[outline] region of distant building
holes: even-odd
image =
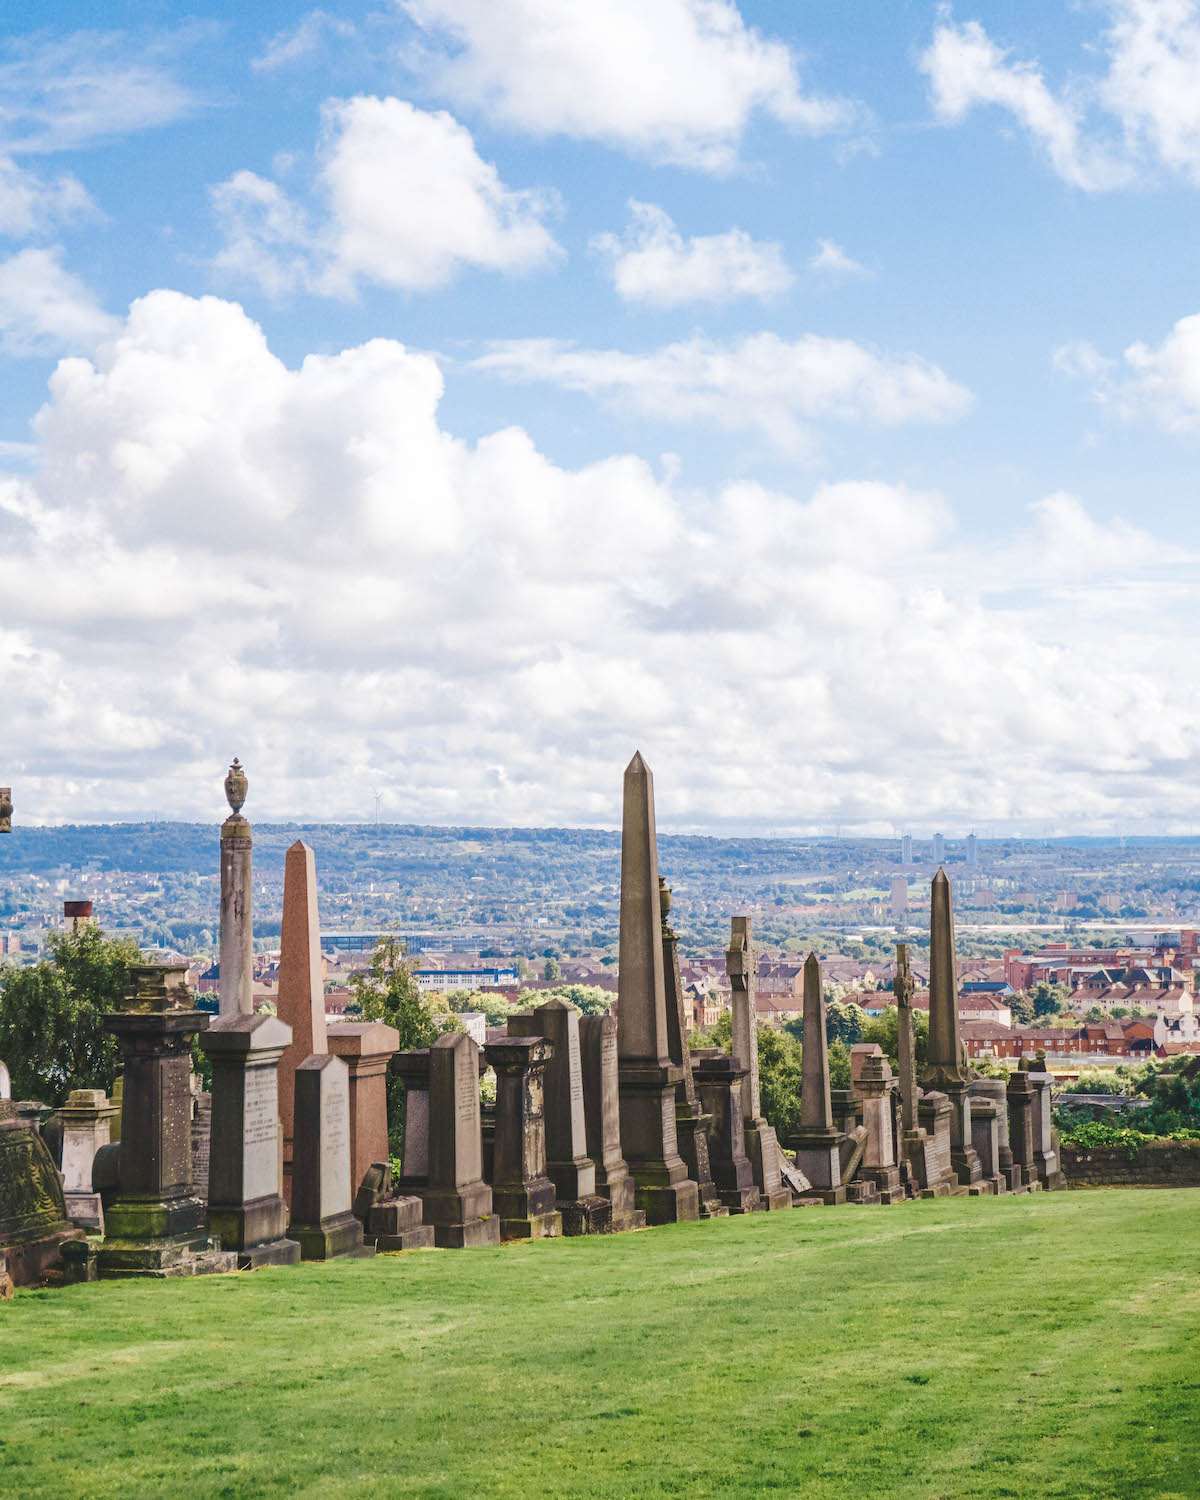
[[[945,858],[945,844],[943,835],[940,833],[935,833],[933,840],[932,856],[934,865],[943,865]]]
[[[911,835],[906,834],[902,836],[901,845],[901,863],[906,866],[913,865],[913,841]]]
[[[968,866],[973,867],[977,864],[977,841],[975,833],[971,833],[967,836],[966,845],[966,862]]]
[[[902,875],[892,876],[891,882],[890,905],[892,916],[898,922],[902,922],[906,915],[908,904],[908,882],[906,877]]]
[[[499,988],[516,985],[519,979],[518,970],[514,968],[439,969],[417,969],[413,971],[419,989],[439,991],[465,990],[478,990],[488,988]]]

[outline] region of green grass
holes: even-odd
[[[432,1252],[168,1284],[116,1283],[20,1294],[0,1309],[0,1496],[265,1496],[789,1496],[1186,1497],[1200,1496],[1200,1190],[1073,1193],[790,1212],[599,1239],[551,1242],[494,1251]]]

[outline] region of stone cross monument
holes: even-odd
[[[635,1200],[651,1224],[698,1219],[699,1191],[678,1151],[674,1095],[683,1075],[681,1066],[671,1062],[661,939],[661,919],[652,774],[639,753],[635,754],[624,774],[619,951],[618,1037],[621,1137],[626,1160],[635,1184]]]

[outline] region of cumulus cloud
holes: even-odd
[[[945,12],[919,65],[928,77],[935,111],[945,123],[957,124],[977,105],[992,105],[1007,111],[1039,146],[1055,172],[1068,182],[1089,192],[1111,189],[1135,182],[1146,166],[1164,168],[1200,182],[1200,4],[1195,0],[1107,0],[1108,26],[1093,51],[1106,53],[1109,66],[1104,74],[1075,74],[1056,90],[1048,84],[1037,61],[1017,59],[993,40],[978,21],[955,24]]]
[[[22,357],[89,349],[115,328],[116,322],[105,313],[91,289],[64,267],[62,249],[26,249],[0,263],[0,350],[11,356]]]
[[[820,421],[863,421],[892,426],[913,421],[950,421],[964,414],[972,401],[969,392],[934,365],[914,355],[885,356],[853,341],[808,335],[789,342],[771,333],[758,333],[728,344],[697,336],[644,354],[582,349],[560,340],[517,340],[498,343],[474,362],[475,367],[516,381],[545,381],[594,395],[642,415],[671,422],[713,421],[730,430],[755,430],[785,449],[801,453],[810,443],[810,424]]]
[[[315,54],[328,36],[344,38],[355,35],[354,24],[320,9],[314,9],[305,14],[296,26],[281,31],[271,38],[260,55],[251,61],[252,70],[259,72],[270,72]]]
[[[563,253],[542,220],[557,207],[553,195],[508,188],[493,165],[479,156],[469,131],[446,112],[425,112],[400,99],[363,96],[325,104],[317,188],[321,209],[310,215],[277,184],[244,170],[213,190],[214,207],[226,241],[213,262],[219,272],[254,280],[272,295],[300,286],[329,295],[350,296],[361,279],[408,289],[428,289],[447,284],[464,266],[516,274],[555,262]]]
[[[1104,356],[1088,342],[1069,343],[1054,352],[1054,368],[1069,376],[1091,384],[1090,398],[1128,418],[1148,418],[1168,432],[1182,433],[1200,430],[1200,313],[1181,318],[1157,347],[1139,340],[1126,348],[1120,361]]]
[[[84,187],[73,174],[64,173],[48,178],[19,166],[11,157],[0,155],[0,235],[16,239],[23,239],[42,234],[52,228],[97,213],[95,205]]]
[[[630,200],[631,223],[622,237],[609,233],[594,236],[591,247],[608,259],[614,286],[622,299],[665,309],[699,301],[721,302],[747,296],[765,300],[787,289],[794,280],[777,242],[759,242],[737,227],[720,234],[684,238],[666,212],[659,206]]]
[[[1047,496],[1018,531],[994,542],[959,538],[944,498],[876,480],[828,482],[798,495],[743,482],[707,495],[663,480],[639,459],[621,454],[574,470],[553,464],[515,427],[467,443],[447,430],[440,412],[444,375],[434,360],[387,339],[285,365],[238,306],[159,290],[138,302],[93,358],[62,361],[34,430],[37,452],[28,477],[0,481],[0,682],[10,766],[24,817],[49,820],[150,809],[219,820],[222,770],[235,751],[249,764],[254,817],[362,817],[365,787],[385,782],[396,817],[424,822],[615,823],[623,764],[639,745],[656,773],[661,821],[672,826],[803,829],[833,822],[882,831],[895,821],[1061,821],[1066,807],[1081,826],[1198,816],[1200,713],[1175,691],[1197,654],[1190,611],[1161,608],[1181,560],[1120,521],[1094,519],[1075,497]],[[1141,611],[1114,613],[1110,590],[1097,591],[1079,557],[1140,587]],[[1050,585],[1028,590],[1031,557],[1047,563]]]
[[[797,57],[784,43],[767,39],[746,24],[732,0],[607,0],[604,6],[579,4],[574,0],[510,0],[501,7],[488,0],[398,0],[403,11],[445,48],[431,47],[420,55],[421,77],[439,93],[501,125],[539,137],[560,136],[597,141],[652,159],[711,171],[731,167],[750,119],[759,112],[795,129],[817,135],[851,123],[855,111],[845,102],[802,90]]]

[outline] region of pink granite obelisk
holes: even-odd
[[[284,1193],[290,1202],[290,1180],[293,1149],[296,1070],[312,1055],[322,1056],[328,1053],[314,853],[299,839],[286,851],[278,1003],[279,1018],[292,1028],[292,1040],[279,1062],[279,1101],[283,1129]]]

